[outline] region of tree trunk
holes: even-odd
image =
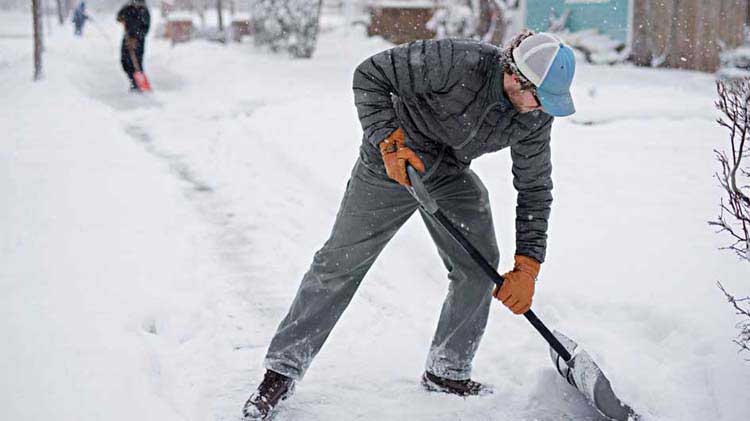
[[[48,36],[52,34],[52,26],[50,20],[50,12],[51,8],[50,7],[49,0],[43,0],[43,4],[42,5],[43,9],[41,9],[45,20],[43,27],[46,27],[47,33]]]
[[[62,0],[56,0],[57,10],[59,20],[59,24],[62,25],[64,24],[64,17],[63,4]]]
[[[474,10],[474,13],[478,15],[477,31],[476,35],[483,36],[487,33],[491,25],[491,15],[492,11],[491,8],[490,1],[486,0],[481,0],[479,3],[479,10]]]
[[[506,32],[508,32],[508,27],[511,22],[506,14],[509,10],[512,13],[517,7],[516,3],[505,1],[502,6],[495,1],[491,0],[480,0],[479,5],[479,20],[477,28],[477,34],[483,41],[491,43],[495,45],[501,45],[505,40]]]
[[[42,43],[40,7],[39,2],[42,0],[32,0],[33,27],[34,37],[34,80],[36,81],[41,79],[42,75]]]
[[[322,11],[322,6],[323,0],[318,0],[316,19],[314,24],[314,28],[312,32],[312,46],[308,55],[304,56],[309,59],[312,55],[314,50],[317,43],[317,39],[320,27],[320,19]]]
[[[216,3],[217,8],[218,24],[218,30],[223,33],[224,27],[223,23],[222,6],[222,0],[217,0]]]

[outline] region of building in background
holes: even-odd
[[[718,69],[720,53],[747,44],[747,29],[750,24],[750,0],[634,0],[634,29],[631,59],[635,64],[698,70],[712,72]]]
[[[379,35],[391,42],[398,44],[420,39],[435,38],[436,32],[427,28],[427,23],[432,17],[437,4],[432,0],[371,0],[368,5],[369,15],[369,23],[367,32],[369,36]]]
[[[633,0],[545,0],[543,1],[525,1],[523,9],[525,13],[524,21],[527,27],[536,31],[544,31],[549,29],[551,21],[558,19],[564,19],[564,29],[574,32],[594,29],[599,33],[629,46],[632,35]]]
[[[500,9],[513,7],[523,25],[533,30],[558,32],[566,41],[581,51],[589,62],[610,64],[627,60],[643,66],[679,68],[712,72],[717,70],[721,53],[749,43],[750,0],[521,0],[515,1],[493,0],[448,0],[455,4],[465,5],[474,10],[481,10],[483,5],[500,5]],[[369,20],[368,34],[382,36],[392,42],[399,43],[435,36],[435,32],[425,27],[442,3],[437,0],[368,0]],[[483,38],[481,33],[474,38]]]

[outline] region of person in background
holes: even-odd
[[[131,57],[134,55],[137,61],[138,67],[143,72],[143,59],[145,48],[145,39],[150,27],[150,14],[145,2],[145,0],[130,0],[126,5],[121,8],[117,14],[117,21],[123,24],[125,31],[121,47],[121,62],[123,69],[129,78],[131,91],[138,91],[134,77],[136,67],[133,62]]]
[[[72,21],[74,25],[74,35],[78,36],[82,36],[83,27],[85,23],[90,17],[86,14],[85,9],[85,2],[82,1],[76,8],[73,14]]]

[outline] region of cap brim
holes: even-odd
[[[574,106],[571,94],[568,92],[561,94],[556,94],[539,89],[537,89],[537,95],[544,111],[549,114],[556,117],[565,117],[574,114],[576,110]]]

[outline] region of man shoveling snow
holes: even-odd
[[[513,165],[514,186],[518,192],[516,212],[516,251],[514,268],[504,275],[504,283],[492,293],[492,282],[433,220],[419,210],[446,266],[451,283],[427,359],[422,385],[428,390],[468,396],[491,392],[489,387],[471,380],[472,362],[487,322],[492,295],[516,314],[523,314],[531,307],[535,280],[546,253],[547,222],[552,201],[551,190],[550,134],[553,116],[569,116],[575,111],[569,89],[576,69],[573,51],[552,34],[522,32],[504,49],[485,43],[466,40],[426,40],[399,46],[370,57],[356,68],[353,84],[355,103],[364,133],[359,158],[355,165],[328,242],[316,253],[289,311],[272,340],[265,359],[266,375],[243,409],[247,419],[267,418],[293,392],[295,381],[300,381],[376,258],[395,233],[420,206],[404,186],[409,186],[407,164],[420,171],[426,188],[449,217],[494,268],[500,259],[486,188],[469,166],[472,159],[510,146]]]
[[[142,73],[146,36],[150,28],[150,13],[146,5],[145,0],[131,0],[117,12],[116,21],[123,24],[125,30],[121,46],[121,65],[130,82],[130,90],[138,92],[144,89],[137,82],[137,74]]]

